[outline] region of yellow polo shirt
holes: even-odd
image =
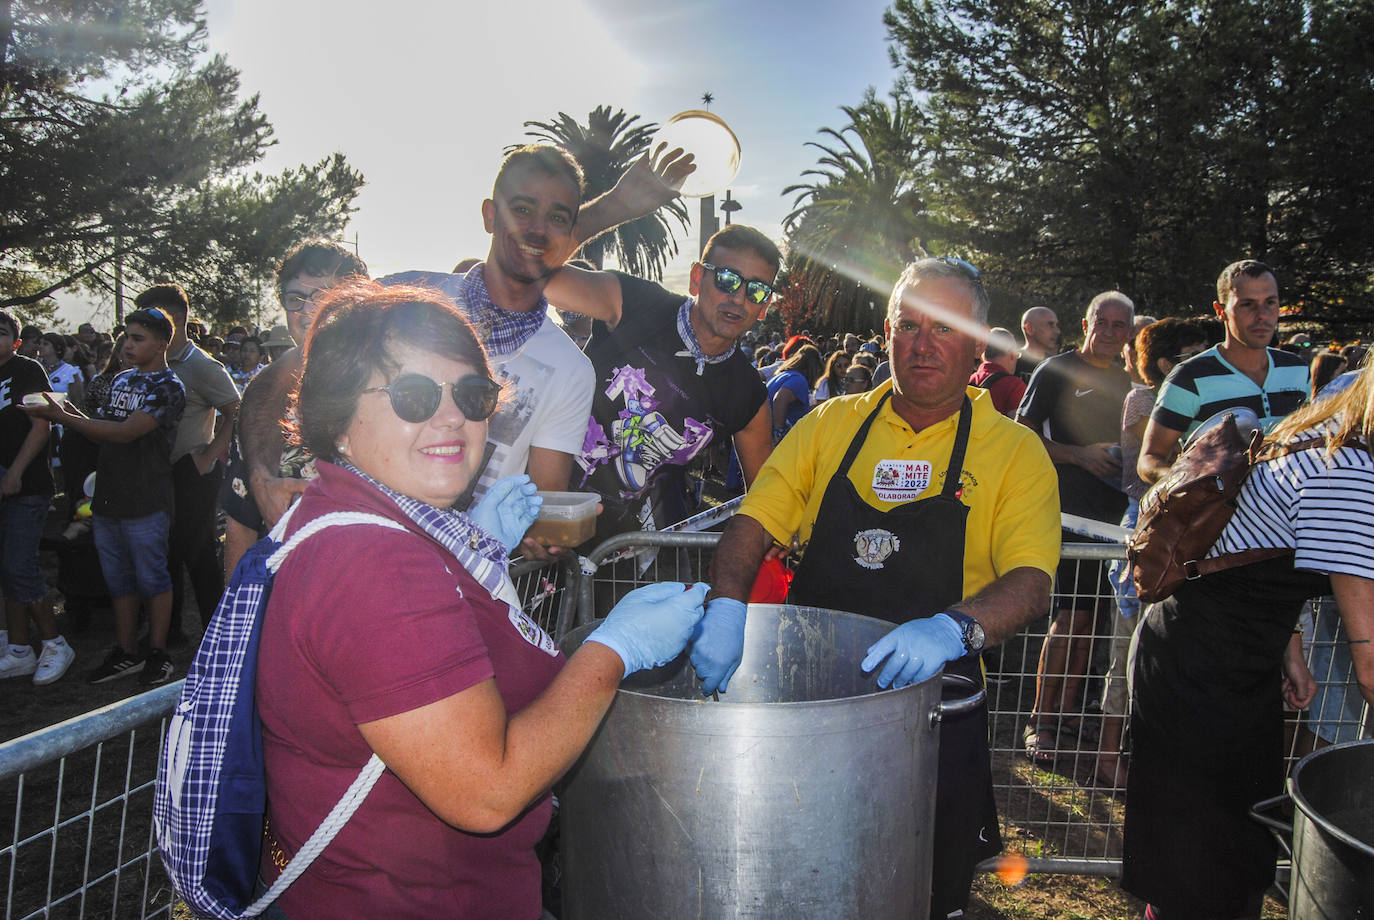
[[[1037,434],[994,410],[988,391],[969,386],[973,415],[963,467],[961,501],[970,508],[965,537],[963,597],[968,597],[1015,568],[1029,566],[1053,575],[1059,561],[1061,528],[1057,479],[1054,468]],[[826,488],[863,421],[892,385],[888,382],[860,396],[831,398],[802,418],[772,452],[739,510],[760,522],[777,541],[787,546],[795,533],[805,551]],[[958,412],[918,433],[895,413],[890,400],[882,407],[848,473],[859,496],[874,508],[886,510],[941,494],[958,423]]]

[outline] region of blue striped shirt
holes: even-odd
[[[1305,402],[1310,384],[1308,365],[1301,357],[1272,348],[1268,349],[1269,368],[1262,387],[1223,358],[1216,346],[1176,366],[1161,386],[1151,417],[1158,424],[1187,436],[1203,422],[1222,410],[1242,407],[1255,411],[1265,432]]]

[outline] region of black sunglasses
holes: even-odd
[[[712,272],[716,288],[724,294],[735,294],[743,285],[745,289],[746,299],[757,305],[767,304],[775,292],[771,283],[756,279],[746,280],[740,273],[728,268],[715,266],[701,261],[702,268]]]
[[[362,393],[387,392],[393,409],[398,418],[410,423],[422,423],[433,417],[440,407],[443,387],[447,385],[456,406],[469,421],[481,421],[490,417],[496,410],[501,386],[490,378],[475,374],[466,375],[454,383],[442,384],[420,374],[409,373],[402,375],[388,385],[364,389]]]

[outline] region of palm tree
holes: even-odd
[[[646,150],[658,124],[637,124],[641,118],[601,105],[589,113],[585,126],[562,111],[550,122],[524,121],[527,136],[555,144],[567,150],[583,169],[586,183],[584,200],[590,200],[611,189],[624,171]],[[689,225],[687,208],[679,198],[646,216],[629,222],[583,245],[578,255],[601,268],[607,251],[614,255],[621,268],[630,274],[660,280],[666,263],[677,253],[677,245],[669,218],[675,218],[685,231]]]
[[[796,194],[792,210],[783,220],[789,243],[789,267],[794,277],[802,277],[815,300],[809,312],[820,321],[843,329],[866,328],[876,321],[869,304],[882,302],[901,269],[921,248],[921,237],[932,229],[919,188],[921,157],[915,130],[919,112],[909,99],[894,93],[890,103],[877,98],[870,88],[859,107],[841,107],[850,122],[841,129],[821,128],[825,142],[807,142],[821,152],[817,167],[803,172],[811,181],[790,185],[782,194]]]

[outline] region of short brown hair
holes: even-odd
[[[772,266],[775,276],[781,265],[781,254],[776,244],[764,234],[756,229],[742,224],[731,224],[718,231],[709,238],[704,249],[702,259],[707,262],[713,262],[716,249],[722,248],[738,252],[751,252]]]
[[[393,341],[470,364],[479,375],[491,376],[486,356],[472,327],[451,299],[430,288],[399,285],[386,287],[362,278],[336,285],[321,296],[320,307],[306,340],[302,376],[293,398],[297,418],[292,435],[316,457],[333,462],[338,459],[337,444],[355,415],[358,399],[376,369],[389,375],[397,369],[387,350]]]
[[[577,191],[579,202],[585,191],[585,180],[582,168],[573,156],[564,148],[551,145],[532,144],[517,147],[509,151],[499,169],[493,184],[493,197],[497,196],[510,171],[516,168],[532,168],[545,175],[564,178],[571,182]]]
[[[189,311],[189,301],[187,293],[181,285],[170,282],[163,282],[152,286],[135,297],[134,303],[137,308],[159,308],[165,311],[169,309],[184,317]]]
[[[276,269],[276,285],[279,298],[286,283],[301,275],[316,277],[334,277],[341,278],[349,276],[368,277],[368,266],[357,255],[337,243],[321,239],[309,239],[297,245],[290,250]]]
[[[125,317],[125,327],[132,324],[137,324],[148,330],[164,342],[170,342],[174,329],[173,324],[164,311],[156,307],[149,307],[134,311]]]
[[[1253,278],[1259,278],[1266,274],[1273,275],[1277,281],[1277,277],[1269,266],[1262,262],[1250,259],[1234,262],[1224,268],[1217,279],[1217,302],[1225,307],[1237,279],[1243,276]]]

